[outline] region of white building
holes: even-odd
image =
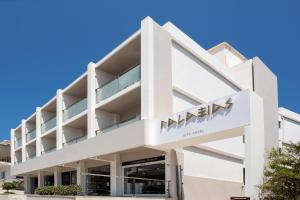
[[[4,140],[0,142],[0,188],[5,181],[9,181],[15,179],[15,176],[12,176],[10,171],[11,169],[11,152],[10,154],[11,149],[10,145],[10,141],[6,140]]]
[[[208,50],[204,49],[170,22],[160,26],[147,16],[141,23],[141,28],[98,62],[88,64],[86,72],[65,88],[57,90],[57,95],[36,110],[29,118],[22,120],[21,124],[11,131],[12,152],[12,174],[24,177],[25,193],[32,193],[37,186],[79,184],[83,186],[85,195],[138,196],[151,196],[170,197],[174,199],[228,199],[232,196],[257,196],[256,185],[261,184],[266,152],[279,144],[277,78],[258,57],[247,59],[227,43],[220,44]],[[280,115],[284,125],[292,127],[296,117],[288,118],[284,115],[287,111],[280,109]],[[280,141],[296,135],[287,136],[281,131]]]

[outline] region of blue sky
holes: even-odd
[[[141,20],[148,15],[161,24],[171,21],[206,49],[223,41],[227,41],[248,58],[259,56],[271,69],[278,76],[279,90],[279,104],[300,113],[300,94],[298,88],[300,84],[299,72],[300,22],[300,0],[277,1],[271,0],[217,0],[179,1],[157,0],[139,1],[141,0],[114,1],[84,0],[80,1],[70,0],[0,0],[0,89],[1,93],[0,104],[0,140],[9,138],[10,128],[16,127],[21,121],[29,116],[34,112],[36,107],[42,105],[55,95],[57,88],[63,88],[85,71],[87,64],[91,61],[97,61],[139,28]]]

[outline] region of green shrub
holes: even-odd
[[[54,193],[54,186],[42,186],[44,187],[40,187],[36,189],[35,188],[35,193],[41,195],[53,195]]]
[[[13,190],[16,189],[17,185],[17,183],[15,182],[5,182],[2,187],[4,188],[2,189],[5,189],[8,194],[9,192],[9,190]]]
[[[70,196],[74,196],[81,192],[82,192],[82,187],[78,185],[71,185],[63,186],[65,185],[61,185],[57,186],[46,186],[40,187],[35,190],[35,194],[42,195],[55,195]]]

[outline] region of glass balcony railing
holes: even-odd
[[[56,146],[52,147],[49,147],[51,148],[46,149],[40,153],[43,154],[41,155],[46,154],[52,152],[56,150]]]
[[[51,118],[44,123],[42,124],[41,128],[41,132],[44,133],[49,130],[55,127],[56,125],[56,115],[55,117]]]
[[[22,138],[20,137],[21,138],[16,138],[14,146],[15,146],[15,150],[16,149],[22,145]]]
[[[26,134],[26,142],[33,140],[35,137],[36,139],[36,129],[34,129],[32,130]]]
[[[109,82],[103,86],[97,89],[96,92],[97,99],[97,103],[115,94],[140,80],[140,67],[139,65],[131,69],[117,78]]]
[[[87,109],[87,98],[85,98],[75,103],[63,111],[63,119],[65,122],[68,118],[69,119],[74,116],[82,112]]]
[[[98,134],[102,134],[113,130],[127,125],[140,120],[140,115],[138,115],[134,117],[128,119],[115,124],[113,124],[101,129],[101,130],[96,131],[97,136]]]
[[[27,155],[26,160],[32,159],[36,157],[36,154],[32,154],[34,155]]]
[[[18,164],[22,162],[21,160],[16,160],[14,163],[14,164]]]
[[[87,139],[87,136],[85,135],[81,136],[80,136],[72,139],[64,143],[63,142],[63,146],[66,146],[81,142],[82,141]]]

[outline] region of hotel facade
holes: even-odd
[[[277,78],[258,57],[247,59],[227,43],[222,43],[208,50],[203,48],[170,22],[161,26],[148,17],[141,21],[141,28],[98,62],[88,64],[86,72],[64,89],[58,89],[56,95],[44,105],[36,108],[36,112],[26,119],[22,120],[19,126],[11,130],[11,174],[24,177],[25,193],[33,193],[36,187],[48,185],[61,185],[80,184],[84,189],[82,195],[99,196],[155,196],[164,199],[228,199],[234,196],[247,196],[253,199],[257,198],[256,186],[262,182],[262,176],[267,152],[273,147],[277,147],[291,141],[299,141],[298,130],[300,118],[297,114],[282,108],[278,110]]]

